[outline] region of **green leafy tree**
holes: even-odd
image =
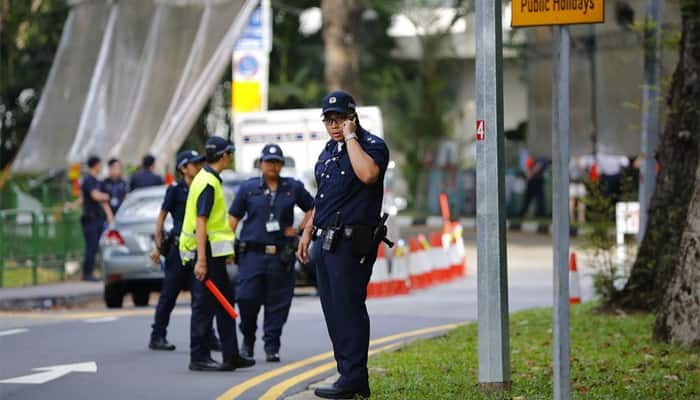
[[[4,169],[11,161],[18,150],[29,128],[41,91],[46,80],[60,39],[63,26],[69,10],[66,0],[0,0],[0,169]]]

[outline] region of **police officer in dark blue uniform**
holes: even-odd
[[[124,200],[128,191],[128,184],[123,178],[123,169],[120,160],[113,158],[108,161],[108,172],[109,176],[104,180],[102,181],[101,188],[102,191],[110,195],[109,204],[113,215],[117,212]]]
[[[155,239],[156,247],[151,255],[151,260],[156,264],[160,263],[161,255],[165,256],[163,284],[156,309],[149,346],[153,350],[159,350],[172,351],[177,347],[166,340],[170,317],[180,291],[190,289],[194,277],[191,264],[183,266],[178,247],[179,237],[182,227],[189,186],[193,179],[202,167],[204,157],[194,150],[179,152],[176,162],[178,171],[182,174],[182,179],[168,187],[156,222]],[[212,328],[210,336],[210,349],[220,351],[222,346],[216,337]],[[168,214],[171,214],[173,226],[170,231],[164,234],[164,224]]]
[[[148,154],[143,157],[141,168],[131,176],[130,183],[130,191],[145,187],[163,185],[164,181],[162,177],[153,172],[155,165],[155,159],[152,155]]]
[[[96,156],[90,156],[87,161],[88,172],[84,177],[81,183],[81,196],[79,201],[82,201],[83,211],[81,219],[81,224],[85,241],[85,253],[83,267],[83,280],[88,281],[95,281],[96,279],[93,275],[93,271],[96,255],[98,251],[99,240],[106,226],[106,222],[111,225],[113,222],[113,216],[107,202],[109,201],[109,194],[105,193],[100,190],[101,186],[98,176],[102,168],[101,159]]]
[[[389,151],[384,141],[361,127],[357,117],[355,100],[347,92],[335,91],[322,98],[323,120],[330,138],[323,150],[315,167],[315,175],[318,185],[313,214],[313,227],[305,229],[298,250],[298,257],[307,263],[312,258],[316,264],[318,290],[340,377],[331,387],[323,387],[315,390],[316,395],[323,398],[346,399],[370,396],[367,365],[369,341],[369,318],[365,303],[368,284],[380,241],[383,237],[386,229],[380,216],[383,196],[383,181],[389,158]],[[314,239],[313,254],[309,255],[309,243]]]
[[[259,308],[264,307],[263,339],[267,362],[279,362],[280,337],[289,313],[294,291],[294,266],[298,232],[294,227],[294,206],[298,206],[306,213],[301,228],[309,222],[314,199],[299,181],[279,175],[284,163],[284,156],[281,148],[275,144],[264,145],[260,161],[261,177],[250,179],[242,184],[229,210],[229,222],[234,233],[240,220],[244,223],[238,240],[236,253],[238,258],[239,271],[237,279],[237,300],[241,317],[239,327],[243,337],[240,354],[252,358],[256,335]]]
[[[233,285],[226,271],[227,258],[233,256],[235,236],[228,226],[227,212],[220,173],[232,165],[234,146],[227,140],[220,137],[210,137],[205,144],[207,164],[194,178],[188,195],[179,246],[183,263],[196,259],[193,272],[196,279],[192,284],[192,302],[190,358],[189,369],[197,371],[232,371],[239,368],[246,368],[255,365],[255,360],[240,356],[234,322],[205,286],[204,282],[207,278],[217,287],[229,302],[234,302],[234,290]],[[207,345],[207,338],[214,315],[216,315],[218,331],[222,341],[222,363],[212,360]]]

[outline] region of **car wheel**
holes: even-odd
[[[122,308],[123,302],[124,294],[121,288],[115,285],[105,286],[104,293],[104,297],[105,303],[108,308]]]
[[[140,307],[144,307],[148,306],[150,296],[150,292],[147,290],[134,290],[132,293],[132,299],[135,306]]]

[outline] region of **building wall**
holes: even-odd
[[[645,16],[646,0],[630,0],[626,1],[606,1],[605,24],[571,26],[572,45],[570,64],[570,150],[572,156],[593,153],[594,120],[598,120],[597,139],[597,151],[601,153],[635,155],[640,152],[641,110],[643,75],[643,50],[639,28]],[[537,156],[549,156],[551,152],[552,81],[551,42],[551,27],[528,28],[528,49],[523,53],[528,91],[528,149]],[[665,32],[670,35],[679,30],[679,16],[678,1],[667,1],[664,5],[663,16]],[[618,23],[616,10],[622,2],[628,4],[634,12],[635,26],[625,28]],[[677,58],[676,49],[665,48],[663,52],[662,73],[662,82],[672,74]],[[597,48],[592,58],[585,43],[592,33],[596,36]],[[593,84],[597,92],[595,99],[597,106],[593,111]],[[592,80],[592,66],[596,71],[596,81]],[[663,115],[664,100],[662,96],[660,100]]]

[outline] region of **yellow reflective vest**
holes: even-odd
[[[226,202],[219,178],[204,168],[194,178],[190,186],[186,204],[183,225],[179,240],[179,250],[183,264],[195,259],[197,246],[195,233],[197,217],[197,202],[200,195],[208,185],[214,188],[214,202],[206,226],[207,234],[213,257],[229,256],[234,254],[233,244],[235,237],[228,223]]]

